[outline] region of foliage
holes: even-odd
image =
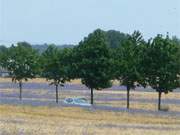
[[[136,84],[136,82],[138,82],[140,77],[139,68],[139,62],[141,58],[140,59],[139,53],[140,55],[141,46],[143,46],[145,42],[142,37],[141,33],[137,31],[135,31],[131,36],[130,34],[128,38],[115,52],[114,63],[116,68],[115,73],[115,78],[119,80],[121,84],[126,86],[127,88],[127,108],[129,108],[129,92],[131,88],[135,88]]]
[[[178,62],[177,62],[179,58],[178,55],[178,49],[177,45],[172,42],[172,41],[168,36],[165,38],[164,39],[162,35],[158,35],[153,39],[152,43],[151,40],[147,45],[146,54],[146,58],[145,56],[143,66],[145,70],[144,71],[146,74],[146,78],[148,83],[155,89],[162,92],[167,93],[170,91],[171,91],[178,86],[178,75],[180,72],[180,66]]]
[[[4,63],[5,65],[5,63],[8,50],[9,49],[4,46],[0,46],[0,67],[5,67]]]
[[[42,72],[43,77],[47,78],[48,80],[52,80],[52,82],[51,84],[57,85],[61,84],[63,86],[64,82],[69,80],[68,75],[68,69],[67,60],[65,59],[68,52],[68,50],[61,50],[56,47],[52,45],[50,45],[47,49],[42,55]]]
[[[178,54],[179,52],[177,44],[170,39],[167,35],[165,39],[162,35],[157,35],[152,41],[150,40],[147,44],[147,46],[145,50],[144,51],[143,61],[141,64],[144,70],[142,70],[145,82],[153,88],[158,92],[159,92],[159,103],[158,108],[160,111],[160,107],[161,93],[166,93],[171,92],[176,88],[179,86],[179,81],[180,75],[179,77],[180,71],[180,66],[179,57],[180,55]]]
[[[52,44],[48,44],[44,43],[46,44],[38,44],[32,45],[32,49],[33,48],[39,52],[41,55],[45,50],[46,52],[46,48],[47,49],[49,45],[53,45]],[[64,45],[57,45],[53,44],[55,46],[60,49],[70,49],[74,47],[75,45],[66,44]]]
[[[93,89],[97,89],[97,90],[109,87],[111,86],[111,82],[110,81],[112,77],[111,74],[111,64],[110,57],[111,59],[110,53],[107,42],[105,34],[102,30],[99,29],[95,31],[82,41],[80,43],[76,50],[78,53],[77,70],[78,68],[78,77],[80,77],[82,81],[82,83],[86,85],[87,87],[91,89],[91,96],[93,96],[92,94]],[[91,103],[93,104],[93,100],[91,97]]]
[[[21,42],[22,43],[17,43],[17,46],[12,45],[7,51],[3,58],[2,64],[5,69],[7,69],[10,73],[11,78],[12,76],[12,80],[13,82],[17,82],[19,83],[20,93],[20,97],[19,95],[20,101],[22,98],[22,82],[23,80],[27,81],[30,77],[30,79],[35,78],[38,73],[39,66],[38,65],[38,55],[36,51],[32,49],[30,45],[28,43],[24,42],[23,43]]]
[[[118,68],[116,74],[116,78],[121,81],[122,84],[131,88],[134,88],[135,86],[135,82],[137,82],[140,76],[139,70],[138,69],[139,65],[138,65],[140,60],[140,56],[139,55],[141,47],[145,42],[142,37],[141,33],[137,31],[136,31],[131,35],[129,35],[129,38],[123,43],[121,47],[117,49],[116,55],[117,59],[116,63]]]
[[[106,32],[106,35],[109,47],[111,48],[115,48],[113,49],[120,47],[123,43],[123,42],[127,40],[128,36],[127,34],[119,32],[120,31],[110,30]]]
[[[10,72],[11,77],[12,75],[12,80],[16,82],[16,81],[20,81],[24,80],[26,81],[30,78],[35,78],[38,72],[38,55],[36,51],[34,50],[29,46],[27,48],[26,44],[18,43],[17,42],[17,46],[11,46],[8,50],[8,52],[6,56],[6,60],[4,64],[5,68],[7,68]]]
[[[68,60],[71,52],[69,49],[65,49],[61,50],[56,47],[52,45],[50,45],[47,49],[42,55],[42,76],[46,78],[51,81],[52,81],[51,84],[56,86],[56,101],[58,104],[58,85],[63,86],[66,81],[70,81],[70,76],[69,71],[71,70],[69,65],[70,65]]]
[[[109,58],[110,60],[110,55],[109,50],[107,46],[107,42],[105,38],[104,33],[100,30],[98,29],[88,36],[88,38],[85,38],[84,41],[80,42],[79,49],[78,48],[79,58],[80,58],[79,63],[78,63],[81,71],[78,72],[80,72],[80,76],[82,79],[83,84],[90,88],[99,89],[105,88],[109,86],[109,81],[111,77],[110,74],[111,73],[110,66],[111,66],[110,63]]]

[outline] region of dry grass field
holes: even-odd
[[[47,83],[49,82],[45,79],[41,78],[37,78],[33,79],[30,79],[28,82],[34,83],[32,82],[37,83]],[[77,80],[72,80],[71,82],[67,82],[67,83],[76,84],[81,84],[81,80],[79,79],[75,79]],[[0,82],[11,82],[12,81],[11,78],[0,78]],[[119,82],[117,81],[112,82],[115,84],[119,84]]]
[[[16,102],[18,99],[18,95],[19,89],[12,87],[0,87],[0,135],[70,135],[110,135],[108,134],[117,135],[180,135],[180,106],[179,101],[180,97],[180,93],[170,93],[162,96],[163,100],[168,101],[167,104],[162,102],[164,106],[166,104],[169,109],[168,113],[164,112],[162,116],[157,110],[157,92],[148,92],[132,91],[130,96],[131,102],[130,106],[131,110],[146,110],[143,113],[123,111],[114,111],[110,109],[105,110],[101,109],[96,109],[93,107],[87,108],[67,106],[60,105],[56,106],[56,105],[50,106],[42,105],[35,106],[28,104],[21,104],[2,103],[4,98],[11,99]],[[118,108],[126,108],[126,91],[108,90],[96,91],[94,92],[95,104],[97,106],[111,107]],[[35,103],[40,101],[45,102],[54,103],[55,99],[55,93],[54,89],[45,88],[40,89],[36,88],[35,90],[28,87],[23,88],[23,101],[29,101]],[[59,96],[62,103],[63,98],[71,97],[84,97],[89,100],[90,95],[88,90],[74,90],[64,89],[60,91]],[[47,83],[45,79],[34,79],[29,81],[32,83]],[[11,82],[11,80],[7,78],[5,79],[0,78],[0,86],[8,84],[2,84]],[[76,84],[80,84],[80,80],[74,80],[68,84],[75,84],[72,86],[76,86]],[[179,114],[175,116],[173,112],[179,112]]]
[[[163,135],[180,135],[180,118],[174,117],[158,116],[154,117],[153,115],[144,115],[130,114],[123,112],[100,111],[96,111],[71,107],[63,107],[59,108],[55,107],[40,107],[22,106],[0,105],[0,134],[3,135],[59,135],[63,134],[72,135],[110,135],[108,134],[116,135]]]
[[[35,83],[49,83],[46,79],[42,78],[36,78],[34,79],[29,79],[28,82]],[[0,82],[10,82],[13,80],[10,78],[0,78]],[[76,79],[78,80],[74,80],[70,82],[67,83],[76,84],[80,84],[81,82],[81,80],[80,80]]]

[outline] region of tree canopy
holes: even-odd
[[[138,81],[140,77],[140,73],[138,69],[139,67],[140,55],[139,57],[140,48],[145,42],[140,32],[136,31],[131,35],[129,35],[126,41],[124,41],[122,45],[117,49],[116,49],[114,57],[115,63],[114,61],[115,67],[115,78],[119,80],[121,84],[121,85],[125,85],[127,88],[127,108],[129,108],[129,90],[135,88],[136,84]]]
[[[145,77],[144,80],[153,88],[158,92],[159,92],[159,103],[158,108],[160,111],[160,107],[161,93],[166,93],[171,92],[176,88],[179,86],[179,82],[180,76],[179,77],[180,71],[180,63],[178,62],[179,60],[178,48],[177,44],[170,39],[168,35],[165,38],[161,35],[157,35],[152,41],[150,40],[147,44],[146,49],[144,53],[145,53],[143,60],[143,64],[142,62],[141,64],[144,69],[142,72],[143,72]]]
[[[9,71],[13,82],[19,82],[20,92],[20,99],[22,98],[22,94],[21,96],[22,90],[22,82],[23,80],[28,81],[26,80],[34,78],[38,74],[39,66],[38,60],[38,56],[37,52],[25,43],[17,43],[17,46],[12,45],[8,50],[8,51],[4,57],[3,66],[5,68]]]
[[[128,36],[128,34],[122,33],[118,31],[112,30],[107,31],[105,33],[107,38],[108,44],[110,48],[115,48],[113,49],[120,47],[123,43],[124,42],[127,40]]]
[[[77,63],[78,71],[78,75],[81,79],[83,84],[84,84],[89,88],[91,89],[91,104],[93,104],[93,89],[97,89],[97,90],[109,87],[111,86],[111,81],[110,83],[111,77],[111,65],[110,58],[111,58],[107,40],[105,34],[102,30],[98,29],[92,33],[86,38],[82,41],[81,41],[79,45],[76,49],[77,49],[79,61],[78,59]]]
[[[50,45],[47,49],[42,55],[42,76],[46,78],[48,80],[50,80],[52,85],[55,85],[56,89],[56,101],[58,104],[58,85],[63,86],[65,82],[70,80],[69,75],[70,68],[69,67],[69,63],[67,59],[70,53],[68,49],[61,50],[56,47],[52,45]]]

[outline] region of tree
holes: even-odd
[[[140,77],[140,74],[138,68],[139,68],[139,64],[140,58],[139,54],[141,46],[143,45],[145,41],[144,41],[140,32],[136,31],[131,35],[129,35],[128,39],[125,41],[123,43],[118,49],[116,49],[114,56],[115,73],[114,75],[116,79],[120,81],[120,84],[125,85],[127,89],[127,109],[129,109],[129,101],[130,89],[134,89]]]
[[[178,37],[174,36],[173,35],[172,40],[176,45],[180,46],[180,39]]]
[[[77,77],[80,78],[81,78],[82,83],[88,87],[91,91],[91,104],[93,104],[93,91],[94,89],[98,90],[112,86],[110,81],[112,77],[111,76],[111,68],[110,53],[107,41],[105,34],[102,30],[98,29],[97,29],[86,38],[84,38],[84,40],[80,42],[78,47],[75,48],[76,52],[76,61]]]
[[[172,38],[172,42],[178,47],[177,58],[178,56],[178,61],[180,64],[180,39],[178,37],[174,36]]]
[[[115,49],[121,46],[126,39],[127,41],[128,35],[127,34],[119,32],[120,31],[110,30],[106,32],[105,33],[107,38],[108,44],[110,48],[114,48]]]
[[[21,46],[27,48],[32,48],[31,44],[27,42],[23,41],[24,42],[18,42],[18,46]]]
[[[144,52],[143,60],[141,64],[144,70],[141,71],[144,73],[144,78],[145,82],[158,92],[158,110],[161,110],[161,97],[162,93],[168,94],[167,93],[172,91],[179,86],[180,72],[180,62],[178,61],[179,59],[178,48],[177,44],[170,39],[168,35],[167,35],[165,39],[162,35],[157,35],[153,40],[149,40],[145,49]]]
[[[7,48],[4,46],[0,46],[0,67],[4,67],[5,59],[6,55],[7,57],[8,48]]]
[[[12,77],[12,81],[16,83],[17,81],[19,84],[20,93],[19,97],[21,101],[22,99],[22,90],[23,80],[28,81],[28,79],[30,79],[35,78],[38,73],[38,55],[36,51],[34,50],[29,46],[27,48],[26,44],[21,43],[17,43],[17,46],[12,45],[8,50],[8,52],[5,59],[4,64],[3,64],[5,68],[9,71],[10,71],[10,76]]]
[[[42,76],[46,78],[48,79],[46,80],[50,80],[53,81],[49,84],[51,85],[55,85],[56,91],[56,103],[58,103],[58,86],[64,86],[64,84],[65,82],[70,80],[68,71],[70,70],[69,67],[68,59],[70,52],[70,50],[68,49],[61,50],[56,47],[52,45],[50,45],[47,49],[42,55]]]
[[[0,53],[4,53],[2,52],[7,51],[7,47],[3,45],[0,45]]]

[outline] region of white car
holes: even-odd
[[[90,106],[92,105],[88,103],[87,99],[83,98],[66,98],[64,101],[64,103],[69,104],[77,105],[86,106]]]

